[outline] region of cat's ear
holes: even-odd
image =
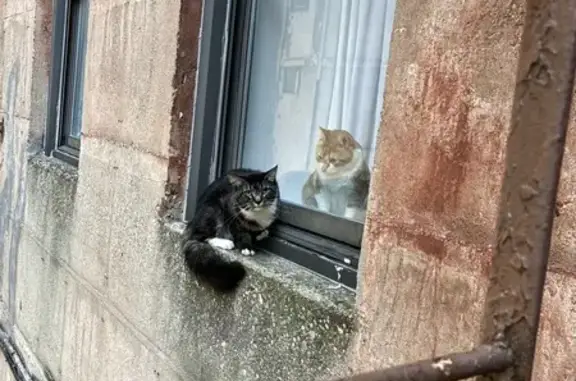
[[[356,142],[352,135],[348,132],[344,130],[341,130],[341,132],[339,135],[339,140],[341,144],[349,146],[353,146],[352,147],[356,145]]]
[[[228,174],[227,176],[229,183],[233,186],[238,187],[243,185],[244,183],[245,185],[245,181],[242,177],[232,174]]]
[[[276,180],[278,166],[277,165],[275,166],[266,172],[265,176],[265,180],[269,182],[275,182]]]
[[[319,126],[320,134],[321,132],[321,137],[325,137],[327,133],[327,129],[321,126]]]

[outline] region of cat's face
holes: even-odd
[[[272,208],[276,208],[279,197],[279,188],[276,180],[277,166],[265,172],[255,173],[248,176],[228,175],[229,182],[237,189],[234,195],[235,202],[243,212],[257,212],[261,210]]]
[[[355,150],[360,146],[349,132],[342,130],[328,130],[320,127],[321,134],[316,146],[316,160],[318,170],[329,175],[337,173],[351,163],[354,158]]]

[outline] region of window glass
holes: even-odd
[[[249,70],[250,74],[242,162],[243,167],[265,170],[278,163],[278,176],[283,200],[353,220],[363,221],[370,177],[383,102],[386,69],[394,10],[394,1],[380,0],[268,0],[257,2],[253,44]]]
[[[88,16],[88,0],[72,0],[70,4],[70,19],[68,55],[68,70],[66,94],[65,119],[64,138],[64,144],[71,145],[75,144],[67,138],[75,140],[80,139],[82,122],[83,96],[84,66],[86,51],[86,44]]]

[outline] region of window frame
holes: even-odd
[[[47,119],[47,125],[44,142],[44,151],[47,156],[53,156],[74,166],[78,166],[79,155],[81,146],[80,138],[71,137],[72,125],[79,112],[81,118],[82,114],[78,106],[78,97],[83,97],[83,85],[87,44],[89,0],[56,0],[54,4],[52,43],[52,52]]]
[[[210,182],[230,169],[238,167],[241,159],[247,104],[247,93],[250,80],[249,68],[255,22],[257,0],[204,0],[197,84],[192,135],[190,149],[188,186],[183,219],[189,221],[194,214],[197,199]],[[258,248],[283,257],[355,290],[357,282],[357,272],[360,255],[364,224],[330,215],[294,204],[281,202],[279,220],[274,224],[269,238],[258,243]]]

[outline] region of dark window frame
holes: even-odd
[[[77,167],[81,143],[80,139],[71,135],[72,127],[75,122],[81,124],[82,110],[79,106],[79,100],[83,95],[83,85],[87,39],[89,0],[56,0],[54,4],[52,44],[52,55],[46,131],[44,142],[44,151],[47,156],[53,156]]]
[[[196,207],[196,200],[209,183],[228,170],[239,166],[242,153],[249,78],[250,56],[255,22],[256,0],[205,0],[204,5],[195,108],[189,166],[188,190],[185,208],[185,220],[191,220]],[[324,276],[351,288],[356,288],[358,266],[364,224],[333,216],[297,205],[283,202],[280,207],[280,219],[271,230],[271,237],[259,243],[259,248],[281,256]]]

